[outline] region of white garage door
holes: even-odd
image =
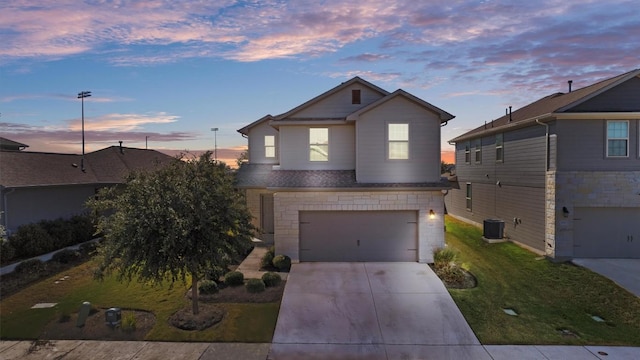
[[[640,258],[640,208],[574,208],[574,257],[595,258]]]
[[[418,232],[416,211],[304,211],[299,213],[300,225],[300,261],[307,261],[350,262],[357,261],[417,261],[417,244]]]

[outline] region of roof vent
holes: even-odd
[[[568,92],[571,93],[572,91],[572,82],[573,82],[572,80],[568,80]]]
[[[119,149],[121,154],[124,154],[124,151],[122,146],[123,142],[124,141],[119,141]]]
[[[512,120],[512,106],[509,106],[509,120],[507,121],[511,122]]]

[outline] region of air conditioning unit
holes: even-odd
[[[504,234],[504,221],[496,219],[485,219],[483,222],[483,237],[487,239],[502,239]]]

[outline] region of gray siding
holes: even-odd
[[[572,108],[567,112],[636,112],[640,111],[640,78],[636,77],[627,81]]]
[[[545,188],[518,186],[498,186],[488,183],[472,183],[472,211],[466,210],[466,182],[459,181],[459,189],[453,188],[445,197],[445,203],[448,213],[471,221],[482,226],[484,219],[502,219],[505,223],[505,237],[539,251],[544,251],[545,225]]]
[[[475,140],[471,140],[471,163],[465,164],[464,154],[465,142],[456,143],[456,173],[460,182],[485,182],[495,184],[498,180],[503,185],[545,187],[546,150],[545,127],[537,125],[526,128],[504,133],[503,138],[503,162],[496,162],[495,135],[482,138],[482,162],[476,164],[473,144]]]
[[[322,100],[300,111],[290,115],[291,118],[342,118],[380,99],[383,95],[369,88],[359,84],[353,84]],[[353,89],[359,89],[361,92],[361,104],[352,104],[352,98],[351,94]]]
[[[0,195],[6,200],[7,209],[4,209],[4,202],[2,211],[4,211],[2,222],[6,221],[8,231],[15,231],[21,225],[36,222],[44,219],[49,220],[60,218],[66,218],[86,212],[85,202],[91,197],[95,195],[96,187],[93,185],[78,185],[76,186],[59,186],[24,188],[18,188],[14,190],[8,190],[4,189]]]
[[[470,163],[465,164],[465,142],[456,143],[456,173],[458,182],[445,198],[445,203],[450,214],[467,219],[481,225],[485,219],[500,219],[505,221],[505,236],[513,240],[539,251],[544,251],[545,206],[546,142],[546,127],[538,125],[503,133],[503,162],[496,162],[495,134],[481,139],[481,163],[475,163],[474,140],[470,141]],[[466,210],[466,183],[472,183],[472,211]],[[552,135],[550,153],[553,159],[555,148]]]
[[[402,97],[397,97],[362,115],[356,122],[357,150],[356,175],[358,182],[369,183],[392,183],[437,182],[440,178],[440,121],[439,116]],[[388,160],[387,128],[389,123],[409,123],[409,160]]]
[[[606,158],[606,120],[562,120],[557,122],[558,171],[611,171],[640,170],[640,160],[638,139],[639,133],[638,120],[629,120],[629,158]]]
[[[264,122],[251,128],[248,135],[248,139],[249,161],[254,164],[277,164],[279,161],[279,135],[277,130],[269,125],[268,122]],[[275,136],[276,154],[275,158],[267,158],[265,155],[265,145],[264,141],[266,135],[271,135]]]
[[[353,125],[335,125],[333,126],[325,126],[329,128],[329,160],[325,162],[309,161],[309,132],[310,126],[280,126],[280,169],[285,170],[351,170],[355,169],[355,130]]]

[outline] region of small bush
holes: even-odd
[[[19,227],[16,232],[10,238],[11,245],[16,249],[16,255],[22,258],[27,258],[47,253],[51,251],[55,250],[53,238],[38,224],[26,224]]]
[[[15,254],[15,249],[7,239],[1,239],[0,237],[0,262],[4,263],[10,261],[14,258]]]
[[[248,280],[245,286],[248,292],[253,293],[259,293],[265,291],[266,287],[265,283],[260,279],[248,279]]]
[[[238,271],[232,271],[230,272],[229,272],[225,275],[224,280],[225,284],[229,286],[238,286],[243,284],[244,282],[244,274]]]
[[[261,260],[261,268],[268,268],[272,266],[273,266],[272,263],[274,256],[274,254],[269,251],[265,253]]]
[[[264,283],[266,287],[271,287],[278,286],[281,282],[282,281],[281,276],[277,273],[272,272],[268,272],[262,275],[262,280]]]
[[[272,262],[273,264],[278,270],[283,271],[289,271],[291,267],[291,258],[286,255],[279,255],[275,256]]]
[[[137,323],[136,319],[135,314],[134,312],[125,312],[122,316],[121,323],[121,327],[122,331],[127,332],[132,332],[136,330]]]
[[[434,267],[437,269],[448,267],[457,259],[457,255],[456,251],[450,248],[439,248],[434,251]]]
[[[46,265],[41,260],[37,259],[30,259],[20,263],[15,267],[14,272],[20,274],[36,274],[46,269]]]
[[[61,314],[58,320],[59,323],[65,323],[70,321],[71,320],[71,316],[69,314],[65,313]]]
[[[200,295],[201,294],[207,295],[210,294],[214,294],[218,292],[218,287],[216,282],[212,280],[202,280],[201,282],[200,280],[198,287]]]
[[[59,263],[66,264],[70,263],[80,258],[81,254],[78,251],[70,249],[64,249],[53,254],[51,261],[54,261]]]
[[[205,275],[206,279],[214,281],[217,283],[221,281],[220,279],[224,276],[227,271],[228,270],[224,268],[219,266],[214,266],[214,267],[208,270]]]

